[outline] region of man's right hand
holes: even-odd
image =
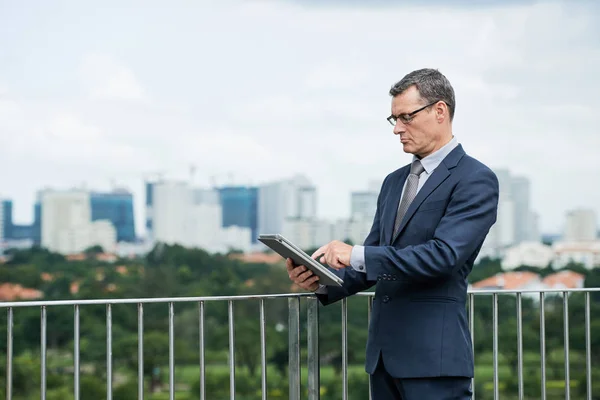
[[[319,277],[313,273],[313,272],[302,265],[295,265],[293,261],[289,257],[286,261],[286,265],[289,277],[293,282],[299,286],[304,289],[312,292],[316,291],[319,287]]]

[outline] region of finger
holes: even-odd
[[[286,261],[286,267],[289,275],[294,268],[293,261],[292,262],[291,258],[287,258]]]
[[[347,267],[336,258],[332,264],[331,265],[333,268],[338,269],[344,268]]]
[[[297,279],[298,276],[305,271],[306,271],[306,267],[304,266],[298,266],[291,270],[290,277],[293,279]]]
[[[336,255],[331,255],[327,260],[329,266],[337,270],[345,267],[346,266],[342,263],[340,261],[339,257]]]
[[[325,253],[328,246],[329,245],[326,245],[322,246],[311,255],[311,258],[316,259],[315,256],[320,254]]]
[[[336,264],[337,260],[337,258],[335,254],[331,251],[330,251],[325,255],[326,263],[327,265],[332,266]]]
[[[297,276],[296,280],[302,282],[304,281],[311,277],[311,276],[315,274],[310,270],[308,270]]]
[[[304,289],[309,290],[319,281],[319,277],[316,275],[314,275],[309,278],[301,283],[297,283],[298,285]]]

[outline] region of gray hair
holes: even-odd
[[[421,98],[428,104],[437,101],[441,101],[445,102],[449,110],[451,122],[453,120],[455,109],[455,96],[453,88],[447,78],[437,70],[425,68],[413,71],[405,76],[390,89],[389,94],[394,97],[402,93],[412,86],[415,86],[419,93]]]

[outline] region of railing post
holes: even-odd
[[[373,304],[373,300],[374,298],[372,294],[368,298],[368,325],[370,325],[372,313]],[[369,392],[369,400],[372,400],[371,381],[371,375],[368,376]],[[368,326],[367,329],[369,328]]]
[[[172,301],[169,304],[169,400],[175,400],[175,376],[174,378],[175,370],[174,372],[175,366],[174,359],[175,355],[174,344],[174,305]]]
[[[499,381],[498,360],[499,356],[498,351],[498,293],[493,293],[492,297],[493,305],[493,366],[494,396],[494,400],[498,400],[500,398],[499,393]]]
[[[518,396],[519,400],[524,400],[524,393],[523,370],[523,335],[522,320],[523,322],[522,313],[522,293],[518,291],[517,296],[517,353],[518,363],[517,367],[518,373]]]
[[[143,334],[144,330],[143,309],[143,304],[139,302],[138,307],[138,400],[144,400],[144,339]]]
[[[267,384],[267,366],[266,343],[266,325],[265,304],[265,300],[260,298],[260,326],[261,348],[261,388],[262,400],[267,400],[267,393],[268,389]]]
[[[199,379],[200,385],[200,400],[206,400],[206,380],[205,365],[205,332],[204,328],[205,322],[205,306],[204,301],[200,301],[199,304],[199,353],[200,375]]]
[[[564,354],[565,388],[565,400],[570,400],[570,376],[569,353],[569,335],[568,296],[568,292],[564,291],[563,294],[563,317],[564,325]]]
[[[317,298],[312,297],[307,299],[307,324],[308,328],[307,339],[308,354],[307,358],[308,368],[308,400],[320,400],[320,366],[319,343],[319,302]]]
[[[47,315],[47,307],[42,305],[41,310],[41,389],[41,400],[46,400],[47,378]]]
[[[585,330],[586,352],[586,388],[587,400],[592,400],[592,379],[591,356],[591,350],[590,327],[590,292],[585,292]]]
[[[474,306],[475,302],[473,293],[468,294],[469,304],[469,327],[471,339],[472,349],[473,355],[473,359],[475,359],[475,355],[474,353],[475,349],[474,328],[474,321],[475,317],[474,310]],[[472,397],[473,400],[475,399],[475,378],[473,377],[471,381],[471,385]]]
[[[545,293],[540,291],[540,349],[541,357],[540,355],[541,373],[541,400],[546,400],[546,348],[545,317]]]
[[[8,310],[7,327],[7,353],[6,380],[6,400],[12,400],[12,389],[13,381],[12,383],[13,372],[12,374],[13,366],[13,308],[9,306]]]
[[[109,302],[106,306],[106,362],[107,396],[107,400],[112,400],[112,382],[113,378],[112,367],[112,307]]]
[[[301,396],[300,387],[301,382],[300,377],[300,328],[299,324],[300,304],[300,297],[288,298],[289,318],[288,326],[289,360],[289,366],[288,370],[289,380],[289,400],[300,400]]]
[[[234,310],[234,304],[232,300],[228,300],[228,318],[229,340],[229,359],[230,381],[230,399],[234,400],[236,392],[235,383],[235,333]]]
[[[347,332],[347,298],[342,299],[342,390],[342,400],[348,400],[348,365]]]
[[[74,400],[80,400],[80,310],[79,305],[75,305],[74,308]]]

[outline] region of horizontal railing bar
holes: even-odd
[[[91,305],[124,304],[146,303],[195,302],[203,301],[250,300],[284,298],[307,297],[316,296],[312,293],[290,293],[286,294],[250,295],[224,296],[187,297],[151,298],[131,298],[109,299],[70,300],[42,301],[0,302],[0,308],[17,307],[50,306],[77,305]]]
[[[510,290],[506,289],[500,289],[496,290],[492,289],[469,289],[467,293],[472,293],[476,295],[481,294],[497,294],[536,293],[555,293],[560,294],[565,293],[577,293],[596,292],[600,292],[600,288],[582,288],[560,289],[554,289],[550,288],[546,289],[514,289]]]
[[[81,300],[30,301],[6,302],[0,302],[0,308],[19,307],[60,306],[87,305],[129,304],[148,303],[168,303],[210,301],[224,301],[274,299],[304,297],[315,297],[314,293],[287,293],[260,295],[262,294],[252,295],[217,296],[191,297],[144,298],[97,299]],[[468,290],[468,294],[480,295],[491,294],[541,293],[577,293],[600,292],[600,288],[574,288],[572,289],[534,289],[496,290],[492,289],[480,290]],[[355,295],[372,297],[376,293],[372,292],[360,292]]]
[[[596,287],[592,288],[588,288],[554,289],[553,288],[541,289],[468,289],[467,292],[469,294],[479,295],[486,294],[496,294],[537,293],[555,293],[560,294],[565,293],[577,293],[596,292],[600,292],[600,287]],[[372,296],[376,293],[372,292],[360,292],[355,295]]]

